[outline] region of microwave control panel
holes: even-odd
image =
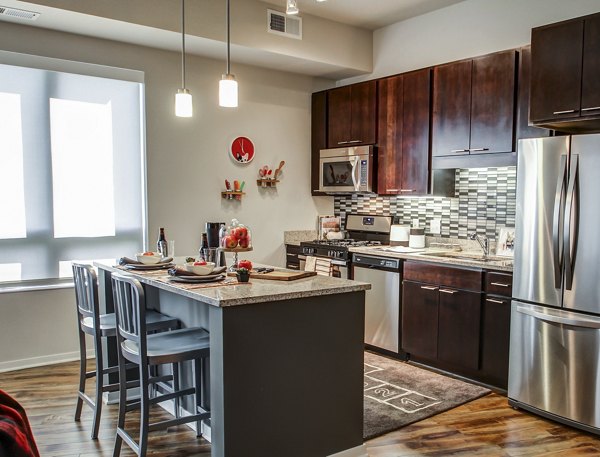
[[[364,186],[368,185],[368,174],[367,165],[368,161],[366,160],[361,160],[360,182],[361,186],[365,185]]]

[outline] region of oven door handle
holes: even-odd
[[[355,192],[360,190],[360,183],[357,171],[360,172],[359,166],[360,162],[360,158],[359,156],[355,156],[354,161],[354,163],[352,167],[352,180]]]

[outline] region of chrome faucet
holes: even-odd
[[[487,257],[489,254],[489,239],[485,236],[478,235],[476,232],[474,232],[468,235],[469,239],[474,240],[476,240],[479,244],[484,253],[484,257]]]

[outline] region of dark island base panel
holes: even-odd
[[[321,296],[253,305],[210,309],[211,355],[212,440],[214,448],[223,449],[217,456],[244,457],[286,456],[291,457],[326,456],[362,445],[363,419],[363,407],[355,400],[363,395],[363,373],[364,291],[330,296]]]
[[[148,307],[181,320],[182,327],[201,326],[210,330],[211,357],[210,362],[210,383],[211,435],[211,456],[216,457],[296,457],[327,456],[363,445],[363,379],[364,291],[325,295],[229,307],[212,306],[172,292],[144,285]],[[99,269],[101,303],[110,313],[113,309],[110,275],[105,269]],[[181,385],[192,385],[191,365],[187,363],[182,366]],[[116,363],[117,356],[115,344],[108,346],[108,363]],[[186,399],[182,407],[189,411],[193,410],[193,399]]]

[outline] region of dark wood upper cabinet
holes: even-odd
[[[351,86],[346,86],[327,91],[327,123],[328,127],[327,142],[328,147],[337,147],[339,143],[347,142],[351,134]]]
[[[532,40],[531,49],[532,55],[530,109],[530,122],[536,125],[572,133],[600,132],[600,79],[598,75],[600,71],[600,13],[592,15],[532,29]]]
[[[375,144],[377,139],[376,124],[376,113],[377,102],[376,98],[377,88],[376,81],[368,81],[330,90],[328,94],[327,123],[328,127],[327,144],[329,148],[368,144]]]
[[[326,195],[319,191],[319,179],[320,175],[319,156],[319,150],[327,148],[327,92],[312,93],[311,118],[311,191],[312,195]]]
[[[428,192],[429,174],[430,165],[429,156],[430,128],[431,74],[431,69],[425,69],[404,75],[404,83],[403,92],[404,96],[403,111],[402,154],[401,192],[411,194],[423,195]]]
[[[471,100],[471,127],[470,152],[496,153],[509,152],[514,151],[514,136],[517,54],[512,50],[474,59],[473,58]]]
[[[428,192],[429,160],[429,127],[431,70],[427,69],[383,79],[378,81],[378,151],[378,188],[380,194],[423,195]]]
[[[470,133],[471,89],[472,61],[470,60],[435,67],[433,71],[434,75],[433,87],[432,156],[460,155],[469,153]]]
[[[378,194],[400,194],[402,174],[402,159],[403,95],[403,76],[396,76],[387,78],[378,81],[378,95],[379,99],[378,110]]]
[[[585,20],[584,27],[584,39],[583,56],[582,79],[581,104],[581,109],[582,115],[596,115],[600,114],[600,15],[596,15]]]
[[[580,20],[532,29],[531,41],[532,53],[531,94],[530,116],[531,122],[577,117],[580,111],[584,20]]]
[[[470,155],[490,153],[505,153],[514,151],[514,131],[516,104],[516,81],[517,55],[515,50],[511,50],[492,54],[478,58],[440,66],[434,69],[432,134],[432,155],[436,157]]]
[[[551,135],[552,130],[536,127],[529,124],[529,108],[530,96],[531,74],[531,48],[528,46],[519,49],[519,65],[518,92],[516,132],[516,140],[522,139],[546,137]]]

